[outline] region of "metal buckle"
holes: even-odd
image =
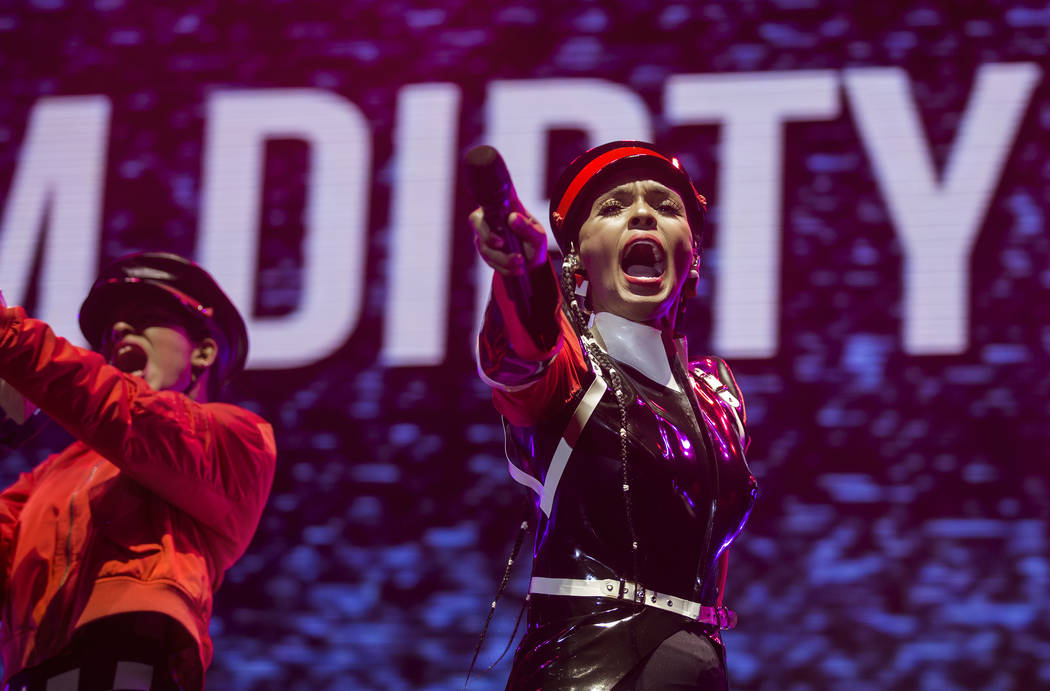
[[[619,591],[616,599],[625,600],[632,600],[636,603],[645,605],[646,588],[640,586],[636,583],[629,583],[622,578],[619,581]],[[630,585],[633,591],[628,598],[627,595],[628,585]]]

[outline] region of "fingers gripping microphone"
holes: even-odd
[[[483,210],[485,224],[502,239],[506,252],[524,255],[521,240],[508,225],[508,216],[513,210],[523,213],[504,161],[496,149],[485,144],[473,148],[465,155],[464,165],[466,182],[469,190]],[[526,269],[521,276],[504,276],[504,282],[511,297],[525,318],[528,314],[532,296]]]

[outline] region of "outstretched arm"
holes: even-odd
[[[501,238],[489,230],[480,208],[470,216],[478,250],[483,260],[494,269],[491,297],[479,335],[478,351],[479,373],[492,388],[495,407],[514,425],[531,425],[548,412],[551,407],[567,401],[578,387],[586,367],[577,339],[561,310],[561,300],[557,277],[547,257],[546,233],[539,223],[523,212],[510,214],[508,226],[521,238],[522,254],[507,253]],[[530,303],[524,306],[512,294],[508,283],[526,275],[529,285]]]
[[[27,317],[21,308],[0,309],[0,375],[70,432],[151,491],[206,524],[239,541],[245,537],[238,533],[248,530],[250,538],[269,491],[275,464],[275,450],[270,426],[251,412],[223,404],[200,404],[177,392],[152,390],[143,379],[123,373],[105,362],[99,354],[82,349],[55,335],[47,324]]]
[[[548,260],[546,234],[540,223],[523,211],[512,212],[508,218],[508,227],[520,240],[522,253],[513,253],[507,250],[503,238],[489,228],[480,207],[470,215],[470,222],[475,234],[475,244],[481,257],[494,271],[492,286],[492,302],[498,310],[508,342],[516,355],[527,360],[542,361],[550,358],[559,345],[558,315],[560,302],[557,280]],[[514,296],[513,284],[523,280],[529,285],[529,304],[522,304],[520,296]]]

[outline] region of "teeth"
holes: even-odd
[[[128,373],[141,373],[145,368],[148,358],[146,352],[140,347],[131,343],[125,343],[118,346],[110,360],[112,364],[122,371]]]

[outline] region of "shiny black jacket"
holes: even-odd
[[[501,388],[492,368],[484,372],[497,391],[496,406],[517,424],[506,423],[511,474],[536,492],[539,521],[532,576],[580,579],[623,579],[640,581],[646,588],[714,606],[721,603],[719,558],[743,527],[758,491],[744,456],[747,443],[742,399],[726,363],[712,356],[692,363],[678,391],[658,383],[629,365],[616,360],[627,407],[627,471],[631,519],[639,544],[637,559],[632,556],[619,438],[620,413],[611,387],[599,364],[588,361],[567,322],[562,322],[563,346],[525,378],[518,367],[514,384]],[[683,629],[704,633],[720,644],[717,631],[675,614],[622,599],[531,595],[526,634],[517,651],[508,689],[610,689],[671,634]],[[597,403],[585,421],[578,411],[589,394]],[[482,330],[483,343],[498,352],[499,341]]]

